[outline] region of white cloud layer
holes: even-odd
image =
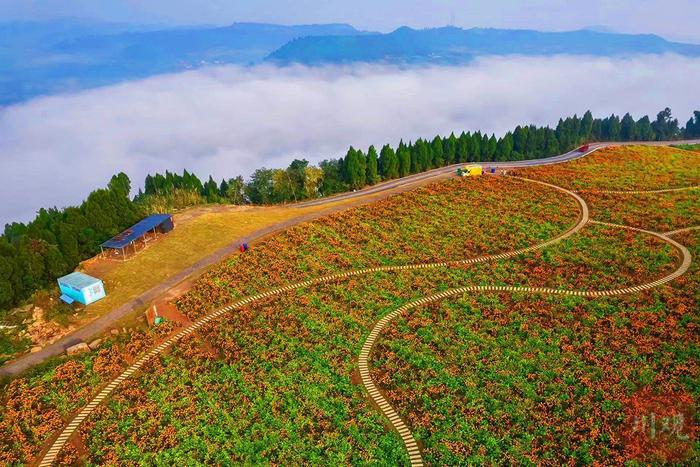
[[[510,57],[481,59],[469,67],[440,67],[404,69],[369,66],[323,69],[256,67],[252,68],[220,67],[153,78],[70,95],[42,98],[0,110],[0,223],[30,220],[39,207],[78,204],[91,190],[105,185],[111,175],[124,170],[138,187],[147,173],[192,170],[203,178],[212,173],[218,180],[240,174],[246,176],[259,166],[282,167],[297,156],[314,162],[344,153],[350,144],[361,148],[440,134],[478,129],[500,134],[521,123],[555,124],[559,117],[591,109],[596,117],[629,111],[636,117],[670,106],[684,125],[692,110],[700,108],[700,60],[669,56],[650,56],[628,59],[565,57],[543,58]]]

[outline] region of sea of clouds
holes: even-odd
[[[683,125],[700,103],[700,60],[671,56],[647,56],[625,59],[565,57],[515,57],[483,58],[466,67],[405,68],[372,66],[314,68],[261,66],[248,68],[221,66],[140,80],[74,94],[40,98],[0,110],[0,223],[30,220],[38,208],[78,204],[91,190],[105,185],[113,173],[125,171],[138,189],[147,173],[190,170],[204,178],[212,174],[218,179],[250,174],[256,167],[284,167],[294,158],[306,158],[312,162],[344,154],[350,144],[360,148],[466,130],[480,130],[499,135],[521,123],[556,125],[558,117],[592,110],[597,117],[630,112],[636,117],[670,106]]]

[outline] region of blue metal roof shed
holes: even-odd
[[[174,229],[174,224],[171,214],[155,214],[145,218],[130,228],[124,231],[106,242],[102,243],[101,248],[105,249],[119,250],[124,258],[127,247],[133,246],[136,241],[145,237],[150,233],[166,233]]]
[[[85,305],[92,303],[106,296],[104,286],[101,280],[77,271],[58,279],[57,282],[62,293],[61,298],[65,302],[70,304],[77,301]]]

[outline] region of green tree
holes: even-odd
[[[612,114],[611,116],[603,120],[602,125],[602,135],[604,140],[611,141],[618,141],[620,138],[621,125],[620,120],[616,115]]]
[[[569,119],[564,120],[560,118],[557,125],[556,129],[556,133],[560,148],[563,151],[567,151],[571,149],[576,145],[577,141],[577,135],[572,130],[571,120]],[[528,158],[535,154],[531,152],[527,152],[526,150],[526,155]]]
[[[686,124],[684,132],[684,137],[688,139],[700,137],[700,111],[695,110],[693,115]]]
[[[304,192],[304,196],[307,198],[316,198],[320,196],[323,183],[323,177],[324,173],[321,168],[313,166],[307,166],[305,169]]]
[[[378,168],[378,156],[375,148],[372,144],[368,150],[366,168],[366,184],[373,185],[379,182],[380,180]]]
[[[250,180],[246,185],[246,194],[251,203],[265,205],[273,202],[273,191],[272,170],[264,168],[257,169],[252,175]]]
[[[651,123],[649,116],[645,116],[636,121],[636,126],[637,136],[639,140],[644,141],[650,141],[655,139],[655,135]]]
[[[391,146],[387,144],[382,147],[380,154],[379,163],[381,174],[384,179],[394,179],[399,177],[399,159],[397,154],[391,147]]]
[[[401,141],[397,150],[397,154],[399,163],[399,175],[402,177],[409,175],[411,172],[412,159],[411,152],[407,146]]]
[[[306,169],[309,165],[309,162],[305,159],[295,159],[290,164],[286,170],[287,176],[292,189],[294,199],[303,198],[304,188],[306,173]]]
[[[638,138],[637,130],[635,121],[629,113],[626,113],[623,117],[621,121],[620,136],[623,141],[632,141]]]
[[[57,238],[58,242],[58,246],[67,264],[72,268],[78,265],[81,259],[80,250],[78,240],[79,239],[78,230],[75,226],[61,221],[58,226],[58,233]]]
[[[245,203],[245,184],[244,180],[242,176],[238,176],[235,178],[228,179],[226,191],[223,196],[227,199],[229,203],[236,205],[240,205]]]
[[[526,152],[526,146],[528,138],[528,127],[516,126],[513,135],[513,151],[514,151],[524,156]]]
[[[45,269],[47,275],[46,278],[46,282],[49,283],[55,279],[64,275],[69,271],[68,267],[58,248],[54,245],[47,245],[45,255],[46,266]]]
[[[592,138],[593,124],[593,118],[592,114],[590,110],[585,112],[585,113],[581,121],[579,136],[580,141],[588,141]]]
[[[491,156],[490,151],[490,143],[488,135],[484,133],[481,140],[480,145],[480,158],[476,161],[490,161]]]
[[[483,160],[485,161],[495,161],[495,157],[497,149],[497,139],[496,139],[494,134],[493,133],[489,139],[488,137],[487,144],[486,159]]]
[[[218,193],[220,198],[226,198],[227,196],[229,185],[228,187],[228,182],[224,179],[222,179],[221,184],[220,182]]]
[[[552,156],[560,154],[559,143],[557,139],[556,132],[548,127],[545,133],[545,156]]]
[[[366,179],[366,162],[365,157],[361,152],[356,150],[352,147],[350,147],[345,157],[344,166],[346,174],[346,181],[351,189],[359,189],[364,186]]]
[[[604,139],[603,137],[602,120],[598,119],[594,119],[592,126],[591,136],[591,140],[594,141],[603,141]]]
[[[416,172],[422,172],[432,168],[431,159],[431,154],[429,146],[423,139],[419,139],[413,144],[417,154]]]
[[[680,133],[678,120],[673,118],[672,115],[671,109],[668,107],[658,113],[655,121],[651,124],[657,139],[658,140],[671,140],[677,138]]]
[[[218,203],[220,198],[219,197],[219,186],[213,179],[211,175],[206,183],[205,183],[201,193],[206,199],[210,203]]]
[[[481,155],[483,151],[482,148],[482,136],[479,130],[471,135],[471,143],[468,150],[469,153],[467,161],[470,162],[480,162],[482,159]]]
[[[511,132],[507,132],[506,135],[498,140],[495,155],[495,160],[500,162],[507,161],[511,160],[513,149],[513,136]]]
[[[300,194],[297,193],[295,186],[289,175],[288,171],[281,169],[273,169],[272,172],[273,202],[282,203],[293,201],[298,201]]]
[[[444,152],[444,156],[446,164],[449,165],[453,164],[458,161],[457,152],[458,141],[453,131],[448,138],[443,141]]]
[[[128,197],[130,193],[131,187],[131,183],[129,177],[125,173],[121,172],[118,174],[113,176],[110,181],[108,185],[108,189],[115,192],[119,193],[122,197]]]
[[[430,148],[432,155],[432,165],[435,167],[441,167],[445,165],[444,149],[443,148],[442,139],[437,135],[433,140]]]
[[[11,307],[15,302],[15,293],[11,279],[12,278],[13,268],[12,262],[7,258],[1,255],[0,256],[0,309],[6,309]]]
[[[543,126],[535,129],[535,153],[536,157],[541,157],[545,154],[546,140],[546,130]]]
[[[524,153],[526,159],[530,159],[537,156],[537,130],[534,126],[530,126],[527,131],[527,140],[525,143],[525,155]]]
[[[345,191],[349,188],[348,187],[344,180],[343,174],[342,161],[343,160],[333,159],[322,161],[319,166],[323,173],[322,183],[319,189],[321,195],[326,196]]]
[[[464,162],[468,161],[470,156],[471,136],[469,133],[462,132],[457,142],[456,154],[455,158],[455,162]]]

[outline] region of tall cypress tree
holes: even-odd
[[[623,117],[621,121],[620,132],[620,136],[623,141],[632,141],[637,139],[637,133],[636,122],[628,112]]]
[[[482,149],[481,150],[482,136],[479,130],[478,132],[473,133],[471,137],[471,144],[469,150],[468,162],[477,162],[481,161],[481,157]]]
[[[442,140],[438,135],[433,140],[430,147],[432,154],[432,162],[434,167],[441,167],[445,165],[444,150]]]
[[[495,157],[497,149],[497,139],[496,139],[494,134],[492,134],[492,135],[488,140],[488,144],[487,157],[486,161],[495,161]]]
[[[411,152],[407,146],[401,141],[397,150],[397,153],[399,165],[399,175],[402,177],[409,175],[411,172],[412,159]]]
[[[607,127],[608,139],[611,141],[616,141],[620,139],[621,124],[619,117],[613,114],[609,117]]]
[[[421,138],[420,138],[414,143],[414,147],[416,152],[416,172],[422,172],[431,168],[431,155],[428,144]]]
[[[555,131],[549,128],[546,128],[545,137],[545,156],[552,156],[560,154],[559,143]]]
[[[490,155],[489,153],[490,149],[489,142],[489,138],[488,136],[485,132],[482,136],[481,142],[480,143],[480,147],[481,151],[480,152],[481,156],[479,160],[477,161],[489,161],[490,159]]]
[[[581,121],[580,129],[579,134],[579,139],[582,141],[588,141],[592,138],[593,122],[593,118],[592,114],[590,110],[585,112],[585,113]]]
[[[470,152],[470,145],[471,137],[468,133],[462,132],[457,142],[456,155],[455,162],[465,162],[468,160]]]
[[[364,154],[360,151],[356,150],[351,146],[346,156],[344,164],[347,176],[346,180],[351,189],[360,189],[365,185],[366,179],[366,160]]]
[[[443,144],[444,150],[445,161],[447,165],[454,164],[452,163],[458,162],[457,155],[457,146],[458,142],[456,137],[453,131],[449,137],[445,139]]]
[[[513,141],[511,132],[507,132],[506,135],[498,140],[494,156],[494,160],[500,162],[507,161],[511,160]]]
[[[378,183],[380,180],[378,172],[378,156],[375,148],[372,144],[368,150],[367,158],[366,171],[366,184],[371,185]]]
[[[655,139],[655,135],[650,120],[648,116],[644,116],[636,122],[636,127],[638,139],[644,141],[650,141]]]
[[[394,150],[392,149],[390,145],[386,144],[381,149],[379,161],[380,173],[384,179],[393,179],[399,177],[399,161],[398,156]]]
[[[419,159],[418,150],[418,142],[414,143],[409,142],[408,149],[410,150],[411,160],[411,173],[413,174],[417,173],[421,171],[421,163]]]

